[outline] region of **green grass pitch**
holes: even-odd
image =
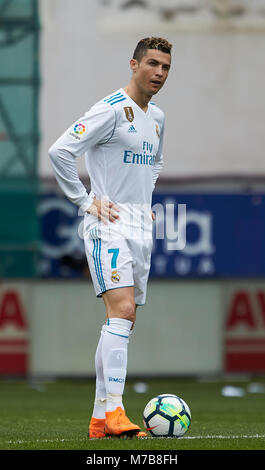
[[[149,400],[159,394],[172,393],[182,397],[190,407],[192,416],[192,425],[183,438],[175,439],[149,438],[135,439],[105,439],[89,440],[87,436],[89,420],[92,410],[94,395],[94,381],[78,381],[62,380],[41,383],[39,387],[32,387],[25,381],[14,381],[0,380],[1,419],[0,424],[0,449],[41,450],[69,450],[73,449],[86,450],[157,450],[265,450],[265,393],[247,393],[242,397],[222,397],[221,390],[225,384],[239,386],[247,390],[248,382],[179,380],[181,379],[146,380],[148,387],[147,393],[135,393],[134,388],[135,380],[127,380],[125,389],[124,402],[127,414],[132,421],[142,426],[142,411]],[[265,378],[258,378],[257,381],[265,385]]]

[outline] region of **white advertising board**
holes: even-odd
[[[179,375],[220,373],[222,365],[222,330],[223,322],[220,297],[221,293],[220,284],[213,282],[149,282],[147,305],[137,308],[137,320],[130,339],[128,359],[128,375]],[[39,282],[33,285],[32,319],[31,328],[31,374],[36,375],[75,376],[94,375],[94,358],[101,327],[105,320],[104,300],[96,298],[92,285],[87,282]]]

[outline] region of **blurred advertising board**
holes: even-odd
[[[27,376],[29,364],[29,320],[28,316],[29,296],[29,286],[23,283],[1,283],[0,288],[0,376],[10,375],[21,376]]]
[[[150,277],[155,278],[207,279],[212,278],[261,278],[265,276],[265,194],[178,194],[171,192],[156,192],[153,196],[152,208],[156,214],[156,220],[153,224],[153,250]],[[89,276],[82,237],[82,213],[64,197],[51,193],[41,195],[39,207],[42,234],[41,253],[38,276],[46,278],[52,277],[69,278]]]
[[[265,283],[252,281],[242,282],[230,283],[225,286],[224,293],[226,312],[226,318],[224,326],[224,357],[225,359],[224,368],[226,372],[242,372],[265,373]]]

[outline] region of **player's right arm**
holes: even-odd
[[[56,179],[60,187],[69,200],[81,208],[83,212],[88,212],[96,216],[102,220],[106,218],[113,222],[117,217],[116,210],[118,210],[114,204],[108,201],[97,200],[92,192],[88,194],[85,187],[79,178],[76,163],[76,158],[81,156],[89,147],[106,142],[112,135],[115,125],[115,112],[112,107],[102,101],[95,105],[82,117],[69,128],[64,133],[49,149],[49,155]]]

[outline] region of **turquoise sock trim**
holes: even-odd
[[[107,330],[106,329],[107,332],[113,335],[119,336],[125,338],[129,338],[129,336],[127,336],[115,333],[111,332]]]

